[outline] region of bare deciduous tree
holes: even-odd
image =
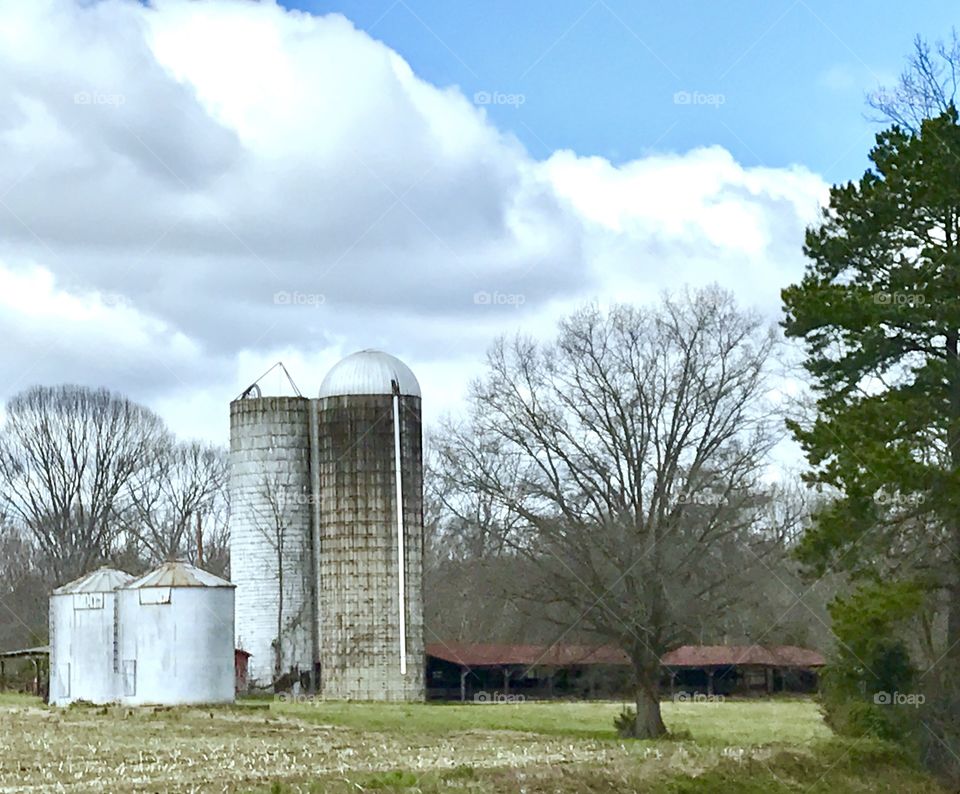
[[[530,573],[515,596],[550,606],[569,632],[582,629],[623,649],[631,660],[635,678],[637,714],[630,730],[634,736],[651,737],[665,733],[659,706],[660,658],[664,652],[734,605],[752,574],[744,558],[758,562],[769,539],[765,493],[759,480],[779,427],[766,406],[766,365],[776,337],[756,316],[739,310],[729,295],[715,288],[668,299],[652,311],[618,305],[607,313],[589,306],[562,322],[556,342],[545,346],[522,338],[498,342],[489,353],[487,374],[472,387],[469,422],[447,425],[438,447],[448,486],[463,494],[477,494],[513,519],[490,523],[511,553],[526,562]]]
[[[201,520],[201,529],[208,523],[209,550],[216,555],[220,529],[216,523],[226,485],[227,460],[221,448],[197,442],[179,443],[166,436],[156,445],[145,466],[132,475],[126,489],[127,503],[119,516],[122,529],[136,542],[147,561],[157,563],[176,558],[185,558],[200,565],[197,537],[197,520]]]
[[[88,570],[94,564],[109,557],[117,529],[115,520],[125,489],[133,476],[144,468],[158,442],[166,433],[161,419],[148,409],[107,390],[68,385],[52,387],[33,387],[13,397],[7,404],[7,415],[0,442],[0,498],[10,517],[24,528],[56,579],[63,582]]]
[[[295,515],[308,496],[292,485],[291,475],[264,474],[260,488],[261,507],[254,510],[257,529],[271,547],[275,555],[277,590],[278,596],[276,606],[276,636],[272,643],[274,654],[274,686],[279,686],[283,678],[293,674],[294,670],[284,670],[284,656],[293,656],[291,644],[295,642],[296,631],[306,625],[311,618],[307,605],[308,599],[303,599],[304,608],[294,611],[287,608],[286,599],[290,575],[296,575],[302,580],[296,584],[309,591],[310,566],[302,563],[305,558],[302,540],[294,530]]]
[[[918,132],[923,120],[938,116],[955,103],[960,77],[960,39],[955,28],[947,41],[938,41],[934,50],[919,35],[914,42],[914,52],[908,59],[908,64],[894,87],[881,87],[867,97],[867,103],[879,116],[878,121],[892,122],[910,131]]]

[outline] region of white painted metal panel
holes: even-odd
[[[50,599],[50,640],[51,650],[50,669],[55,673],[51,675],[49,700],[54,705],[65,705],[77,701],[86,701],[99,704],[113,702],[119,698],[120,690],[113,659],[115,631],[115,593],[112,588],[129,581],[132,577],[122,572],[109,569],[100,569],[76,581],[57,589]]]
[[[123,660],[124,695],[122,701],[129,705],[212,703],[233,702],[235,690],[234,646],[234,588],[230,586],[187,586],[168,588],[169,600],[142,598],[140,594],[164,588],[125,588],[119,591],[119,617],[121,628],[120,655]]]

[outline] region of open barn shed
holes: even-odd
[[[456,642],[440,642],[427,645],[428,696],[432,699],[482,702],[486,700],[521,696],[533,699],[546,699],[559,697],[598,698],[630,696],[631,663],[621,649],[610,646],[480,644]],[[661,661],[663,666],[662,693],[666,698],[681,693],[713,695],[747,695],[816,691],[825,659],[819,652],[795,646],[703,646],[685,645],[665,654]]]

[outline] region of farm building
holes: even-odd
[[[427,668],[428,696],[432,699],[480,701],[492,696],[523,696],[529,698],[575,697],[611,697],[627,690],[629,683],[629,664],[622,652],[614,648],[559,645],[555,646],[454,643],[432,643],[427,645]]]
[[[405,363],[381,351],[365,350],[350,355],[334,366],[321,381],[318,398],[264,396],[256,383],[231,404],[230,500],[231,576],[237,586],[236,646],[249,654],[248,675],[251,688],[276,688],[298,682],[316,686],[326,699],[415,701],[424,699],[423,609],[422,604],[423,482],[420,386]]]
[[[819,652],[795,646],[694,646],[686,645],[671,651],[662,658],[662,664],[669,674],[671,691],[697,692],[712,695],[763,693],[770,694],[783,691],[810,692],[817,690],[819,670],[825,665],[825,659]]]
[[[611,647],[476,644],[464,643],[432,643],[427,646],[428,696],[432,699],[460,700],[465,701],[515,695],[531,698],[571,697],[609,697],[629,694],[630,662],[621,650]],[[826,662],[819,652],[793,646],[683,646],[664,655],[662,690],[666,696],[681,692],[723,695],[767,694],[780,691],[807,692],[816,690],[819,671]]]
[[[233,701],[235,693],[234,608],[234,584],[186,563],[170,562],[118,589],[119,677],[121,701],[129,705],[154,704],[224,703]]]
[[[49,646],[38,646],[36,647],[0,652],[0,691],[7,689],[11,682],[8,677],[10,670],[25,660],[30,662],[33,672],[28,691],[45,699],[49,692],[49,662],[50,650]]]
[[[129,574],[105,566],[52,591],[50,599],[49,627],[50,639],[50,682],[49,703],[63,705],[80,700],[96,703],[109,703],[120,696],[118,669],[116,589],[132,580]]]
[[[98,703],[122,702],[133,705],[230,702],[234,699],[236,660],[233,645],[233,584],[186,563],[170,562],[137,579],[121,571],[101,568],[53,591],[50,600],[50,703],[61,706],[78,701]],[[46,648],[4,653],[0,658],[33,657],[39,671]]]

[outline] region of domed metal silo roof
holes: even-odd
[[[401,395],[421,396],[419,384],[412,371],[401,361],[392,355],[376,350],[362,350],[348,356],[332,367],[323,380],[319,392],[320,398],[336,396],[357,395],[393,395],[393,382],[397,381]]]
[[[211,573],[184,562],[167,562],[156,569],[125,585],[122,589],[127,590],[154,587],[235,587],[234,584]]]
[[[132,581],[134,577],[122,571],[103,566],[73,581],[63,585],[53,590],[53,595],[59,595],[75,593],[107,593]]]

